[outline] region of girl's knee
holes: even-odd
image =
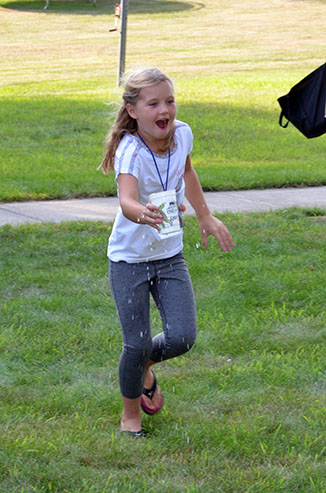
[[[180,355],[185,353],[189,351],[193,346],[195,342],[196,338],[196,331],[194,331],[190,334],[184,335],[174,339],[175,340],[171,341],[171,346],[176,354],[176,355]]]
[[[148,361],[150,357],[152,349],[152,342],[150,338],[149,340],[145,341],[142,343],[130,345],[124,345],[123,348],[123,353],[127,356],[125,357],[130,358],[136,361],[136,360],[140,362]]]

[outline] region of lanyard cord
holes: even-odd
[[[137,134],[140,139],[145,145],[150,152],[153,160],[159,177],[163,190],[164,191],[166,191],[168,186],[169,173],[170,163],[170,147],[168,147],[168,162],[166,179],[165,188],[164,186],[160,172],[154,155],[151,149],[150,148],[138,132],[137,133]]]

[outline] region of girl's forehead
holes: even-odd
[[[139,98],[144,99],[148,99],[173,96],[174,94],[173,86],[167,81],[162,81],[158,83],[153,85],[142,88],[139,93]]]

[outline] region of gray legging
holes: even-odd
[[[117,262],[110,261],[109,268],[109,274],[110,286],[122,328],[123,346],[119,367],[119,377],[121,393],[126,398],[137,398],[142,394],[146,364],[150,359],[157,362],[172,358],[188,351],[194,345],[197,330],[195,300],[191,280],[183,255],[180,253],[175,256],[167,259],[130,264],[123,261]],[[151,293],[161,315],[163,331],[152,339],[150,323],[150,300],[149,293]]]

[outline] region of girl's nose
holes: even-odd
[[[168,106],[164,103],[162,103],[160,107],[160,113],[163,114],[167,114],[168,112]]]

